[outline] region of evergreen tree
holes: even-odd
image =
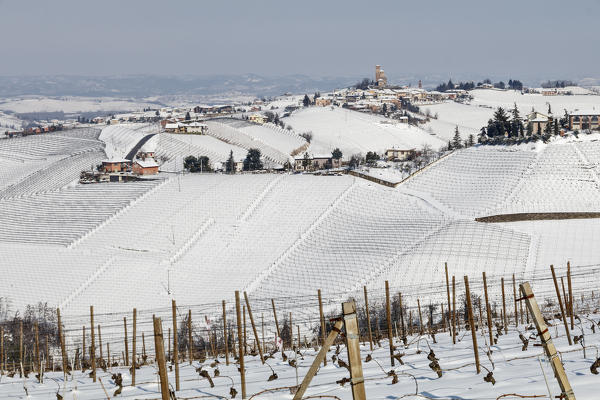
[[[523,128],[522,124],[523,125],[521,120],[519,111],[517,107],[516,103],[514,103],[514,107],[511,111],[510,132],[510,136],[517,137],[515,136],[520,136],[521,133],[522,135]]]
[[[189,112],[187,112],[185,116],[185,120],[187,121],[191,120],[191,117]]]
[[[454,136],[452,140],[452,148],[455,149],[459,149],[462,147],[462,143],[458,126],[455,127],[455,132]]]
[[[250,148],[243,163],[243,169],[246,171],[250,171],[263,169],[263,164],[261,160],[261,153],[259,149]]]
[[[339,148],[335,148],[332,152],[332,158],[338,160],[342,158],[342,152]]]
[[[233,152],[231,149],[229,157],[226,163],[226,172],[229,173],[235,173],[235,163],[233,153]]]
[[[388,104],[384,103],[382,109],[382,114],[385,115],[387,114],[387,105]]]
[[[307,170],[311,165],[312,164],[310,156],[308,153],[309,152],[305,152],[303,159],[302,164],[305,170]]]
[[[556,119],[554,119],[553,126],[553,134],[557,136],[559,135],[559,127],[558,120]]]
[[[478,142],[481,143],[485,142],[485,141],[487,138],[487,132],[485,127],[482,127],[478,135]]]
[[[308,96],[308,95],[305,94],[303,101],[303,105],[304,107],[308,107],[311,104],[310,99]]]
[[[470,134],[466,142],[466,147],[470,147],[474,145],[475,143],[474,135],[472,134]]]

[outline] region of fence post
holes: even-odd
[[[400,293],[398,293],[399,304],[400,314],[401,329],[402,335],[401,340],[404,341],[405,341],[406,337],[406,333],[404,321],[403,307],[402,302],[402,294]]]
[[[34,325],[35,337],[35,365],[40,378],[39,377],[40,383],[43,383],[43,376],[41,366],[39,348],[39,329],[38,324],[36,321]]]
[[[244,290],[244,295],[245,301],[248,311],[248,313],[253,331],[256,343],[259,353],[262,364],[264,364],[265,363],[262,349],[261,348],[260,340],[257,331],[250,305],[247,293]],[[300,339],[299,341],[299,346],[300,344]]]
[[[489,335],[489,343],[490,347],[494,345],[493,334],[493,330],[491,312],[489,301],[488,293],[486,276],[485,271],[482,273],[483,279],[484,291],[486,306],[487,323],[488,327]],[[482,323],[483,325],[483,321],[481,321]]]
[[[456,332],[457,334],[456,327],[456,294],[455,277],[453,274],[452,281],[452,300],[453,304],[452,309],[452,336],[453,344],[456,344]]]
[[[567,280],[568,284],[569,304],[570,314],[571,330],[575,329],[574,328],[574,316],[573,295],[572,286],[571,275],[571,271],[570,262],[567,262]]]
[[[272,308],[275,322],[277,335],[280,339],[281,337],[281,335],[276,312],[275,304],[273,299],[271,299]]]
[[[560,309],[562,318],[564,323],[566,333],[569,345],[571,346],[572,342],[570,333],[567,320],[566,318],[562,300],[556,277],[555,271],[553,265],[550,266],[555,288],[558,299]]]
[[[452,309],[451,306],[450,290],[449,283],[449,278],[447,262],[445,262],[445,269],[446,287],[447,291],[448,307],[448,315],[449,317]],[[449,332],[450,336],[453,336],[452,329],[449,328]],[[444,315],[442,315],[442,318],[444,318]],[[449,322],[448,325],[450,325]]]
[[[226,364],[228,367],[229,363],[229,352],[228,341],[227,332],[226,311],[226,305],[225,300],[222,300],[223,325],[223,335],[224,339],[225,353]]]
[[[373,351],[373,345],[372,330],[369,309],[367,290],[367,286],[363,286],[364,295],[365,303],[365,309],[368,328],[370,350]],[[323,342],[325,339],[325,333],[323,333]],[[326,364],[326,359],[325,362]]]
[[[395,364],[394,355],[393,336],[391,320],[391,311],[390,300],[389,287],[389,283],[386,279],[385,283],[386,305],[386,312],[387,326],[389,346],[390,358],[392,368]]]
[[[423,335],[423,323],[421,310],[420,301],[418,297],[417,299],[418,310],[419,320],[419,334],[422,335]]]
[[[91,335],[91,345],[90,349],[91,365],[93,377],[93,382],[96,382],[96,370],[95,347],[95,335],[93,306],[90,306],[90,315],[91,329],[90,328]]]
[[[354,301],[342,303],[342,309],[346,333],[347,342],[346,344],[348,356],[353,400],[366,400],[362,364],[360,354],[360,347],[358,326],[358,322],[356,314],[356,305]]]
[[[23,377],[23,327],[23,323],[24,322],[20,321],[19,326],[19,360],[21,367],[20,372],[20,376]]]
[[[1,377],[4,373],[5,366],[4,365],[4,328],[0,326],[0,375]]]
[[[188,327],[188,351],[189,365],[192,365],[193,352],[192,331],[192,313],[190,308],[188,311],[188,319],[187,323]],[[209,338],[210,336],[210,331],[209,333]]]
[[[173,335],[173,350],[174,354],[173,359],[175,369],[176,383],[176,391],[180,390],[179,368],[178,355],[178,343],[177,324],[176,305],[176,301],[172,298],[172,313]]]
[[[62,324],[60,318],[60,308],[56,308],[56,316],[58,320],[58,340],[60,343],[60,350],[62,358],[63,366],[63,371],[66,378],[67,370],[67,352],[65,348],[65,340],[64,342],[63,337]]]
[[[326,328],[323,310],[322,301],[321,289],[318,289],[318,296],[319,308],[320,318],[322,343],[325,343],[324,342],[326,338]],[[327,360],[325,357],[323,366],[327,366]],[[366,287],[364,287],[365,293],[365,297],[366,295]],[[368,314],[367,316],[367,322],[369,319]],[[370,331],[370,326],[369,328],[369,333]],[[372,342],[371,344],[371,349],[372,347]]]
[[[153,316],[154,334],[155,341],[156,359],[158,364],[160,381],[160,387],[162,396],[162,400],[170,400],[168,379],[167,375],[165,358],[164,349],[164,341],[162,329],[162,323],[161,318],[157,318]]]
[[[517,327],[519,323],[518,318],[517,296],[516,293],[516,285],[515,276],[516,275],[512,274],[513,288],[514,305],[515,319],[515,326]]]
[[[505,288],[504,279],[502,276],[501,281],[502,291],[503,311],[503,322],[504,326],[505,334],[508,334],[507,319],[506,301],[505,294]]]
[[[469,287],[468,277],[464,276],[465,287],[467,304],[468,312],[469,323],[471,330],[475,361],[477,374],[481,373],[480,372],[479,354],[478,351],[477,339],[474,322],[472,306],[471,297]]]
[[[103,358],[102,342],[101,331],[101,326],[99,323],[97,327],[98,333],[98,345],[100,356],[100,360],[104,359]]]
[[[137,361],[136,347],[137,327],[137,311],[135,307],[133,310],[133,327],[132,336],[133,334],[132,341],[132,371],[131,375],[132,381],[132,386],[135,386],[136,373]],[[164,357],[164,342],[163,344],[163,359]],[[162,323],[161,325],[161,335],[162,333]]]
[[[235,291],[236,311],[237,319],[238,341],[238,345],[239,353],[238,357],[240,368],[239,366],[241,381],[242,400],[246,398],[245,370],[244,365],[244,357],[243,340],[242,323],[242,319],[240,301],[240,295],[239,291]]]
[[[562,392],[561,397],[566,400],[575,400],[575,396],[569,382],[562,364],[552,340],[549,332],[531,288],[528,282],[525,282],[519,286],[527,307],[533,319],[546,354],[549,360]]]
[[[124,362],[125,360],[125,365],[129,365],[129,352],[128,345],[127,326],[126,317],[123,318],[124,328],[124,335],[125,354]]]

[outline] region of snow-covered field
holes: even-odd
[[[375,151],[379,153],[393,147],[405,149],[419,148],[426,144],[430,145],[434,148],[438,148],[446,143],[442,140],[431,135],[424,130],[382,117],[336,107],[311,107],[293,113],[290,117],[284,119],[285,123],[292,126],[294,130],[299,133],[311,131],[313,136],[309,150],[316,154],[329,154],[338,146],[346,157],[356,153],[365,153],[369,151]]]

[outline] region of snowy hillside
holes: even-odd
[[[423,130],[406,124],[401,124],[386,118],[335,107],[310,107],[293,113],[290,117],[284,119],[285,123],[292,126],[294,130],[299,133],[311,131],[313,135],[310,151],[316,154],[330,154],[334,148],[339,147],[346,157],[356,153],[365,153],[369,151],[376,151],[380,153],[388,148],[396,147],[404,149],[419,148],[425,144],[438,148],[447,143],[433,136]]]
[[[276,174],[191,174],[162,176],[160,180],[137,183],[85,185],[67,184],[72,177],[101,154],[104,144],[89,131],[66,131],[59,135],[44,135],[6,140],[0,147],[0,175],[4,178],[0,238],[15,245],[0,246],[0,255],[10,253],[11,274],[27,270],[34,276],[26,283],[34,288],[45,286],[45,270],[51,268],[55,277],[66,277],[74,271],[63,268],[83,256],[86,278],[78,276],[62,292],[24,291],[18,284],[5,289],[15,309],[42,300],[62,307],[66,313],[84,313],[90,302],[108,310],[131,309],[142,299],[146,307],[163,307],[172,296],[186,303],[215,302],[241,288],[260,297],[298,293],[312,293],[326,281],[334,282],[337,292],[350,293],[365,284],[376,289],[387,279],[395,285],[426,285],[432,275],[439,275],[446,261],[459,274],[478,274],[483,268],[491,275],[544,276],[549,264],[597,265],[600,260],[597,243],[600,238],[600,226],[595,219],[487,223],[475,222],[475,218],[500,214],[550,212],[600,211],[598,171],[600,144],[594,135],[519,146],[478,146],[454,152],[420,171],[394,189],[353,177]],[[214,157],[225,155],[230,145],[209,137],[161,134],[156,138],[158,151],[181,155],[214,149]],[[101,138],[123,153],[148,132],[122,126],[103,130]],[[221,132],[248,145],[262,144],[273,156],[286,154],[246,134],[240,126],[214,122]],[[312,108],[308,113],[333,113],[328,109]],[[40,244],[49,261],[40,264]],[[143,274],[145,286],[134,284]]]

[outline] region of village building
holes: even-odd
[[[249,121],[254,123],[261,124],[261,125],[267,122],[267,117],[261,114],[253,114],[248,117],[248,119]]]
[[[406,149],[390,148],[392,149],[387,149],[385,153],[387,161],[405,161],[416,155],[416,149]]]
[[[112,159],[108,160],[102,160],[102,168],[105,172],[110,173],[121,172],[125,172],[129,170],[132,161],[125,159]]]
[[[577,110],[570,113],[569,116],[569,130],[600,130],[599,120],[600,116],[600,112],[596,111],[583,111]]]
[[[541,135],[545,132],[547,125],[553,123],[553,117],[536,111],[534,111],[527,115],[527,121],[529,125],[531,123],[532,133],[536,135]]]
[[[298,172],[307,172],[321,170],[325,169],[340,168],[342,165],[341,159],[335,159],[330,155],[310,155],[306,154],[304,155],[295,157],[294,162],[294,170]]]
[[[332,100],[329,98],[320,97],[315,100],[315,105],[323,107],[328,106],[332,104]]]
[[[132,173],[139,175],[149,175],[158,174],[158,170],[159,164],[152,158],[147,158],[145,159],[138,159],[134,160],[132,167]]]
[[[375,82],[378,87],[382,88],[387,86],[387,78],[384,71],[381,67],[380,65],[376,65],[375,70]]]

